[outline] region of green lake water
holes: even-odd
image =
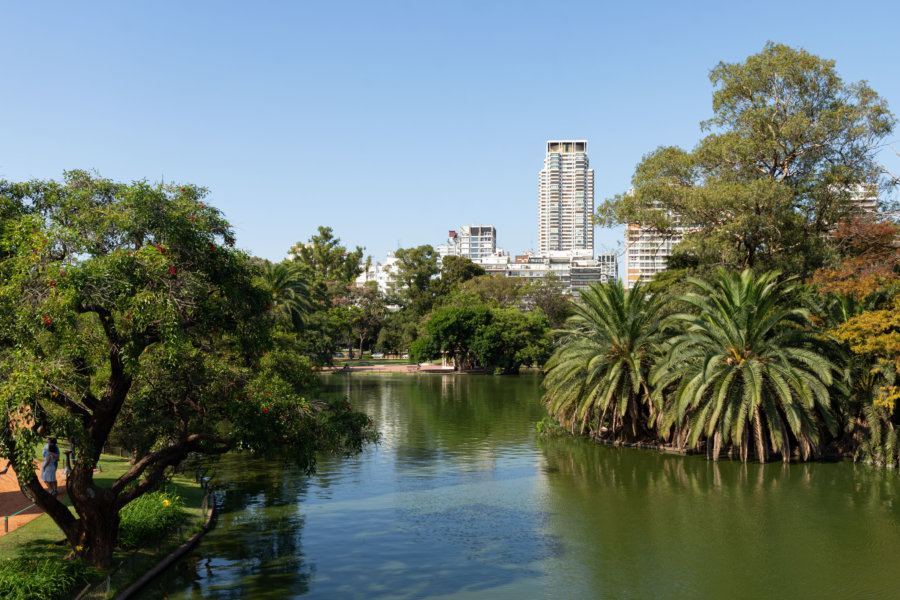
[[[357,457],[323,459],[315,476],[307,477],[287,467],[238,456],[227,457],[215,469],[220,486],[218,524],[189,555],[148,588],[143,598],[457,598],[891,598],[900,597],[900,511],[895,499],[900,488],[900,473],[849,463],[745,465],[605,446],[574,439],[542,441],[535,436],[535,423],[543,417],[538,376],[370,375],[331,375],[325,393],[348,396],[355,407],[373,416],[383,440]]]

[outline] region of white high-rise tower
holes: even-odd
[[[587,153],[587,142],[583,140],[550,140],[547,144],[544,166],[539,175],[540,186],[539,201],[539,255],[546,255],[549,251],[588,250],[593,254],[593,232],[592,215],[594,210],[593,189],[593,170],[589,168]]]

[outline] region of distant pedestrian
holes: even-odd
[[[60,454],[57,444],[56,438],[50,437],[47,444],[43,447],[43,460],[41,472],[41,480],[47,484],[48,490],[52,495],[57,496],[57,487],[56,472]]]

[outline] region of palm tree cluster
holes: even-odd
[[[618,443],[661,444],[680,450],[705,450],[714,461],[725,451],[745,462],[751,454],[762,463],[778,455],[786,462],[796,453],[802,461],[821,455],[823,433],[835,434],[836,425],[831,398],[844,392],[840,370],[834,359],[840,350],[834,340],[815,327],[807,310],[795,306],[796,281],[780,279],[777,272],[758,275],[748,269],[741,273],[720,270],[708,281],[689,279],[690,292],[670,302],[639,284],[626,292],[620,283],[593,286],[584,293],[560,338],[559,347],[545,366],[545,402],[549,412],[571,431]]]

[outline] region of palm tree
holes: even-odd
[[[716,460],[723,445],[731,445],[746,463],[752,439],[757,459],[762,463],[768,459],[770,450],[780,452],[785,463],[791,459],[791,437],[798,443],[802,460],[818,454],[819,417],[833,434],[835,427],[830,408],[829,385],[841,386],[831,376],[839,370],[826,356],[833,353],[833,341],[813,327],[806,309],[788,308],[795,285],[790,281],[778,281],[778,272],[772,272],[757,276],[749,269],[741,273],[719,270],[709,283],[693,279],[689,283],[697,290],[679,299],[696,311],[671,315],[670,322],[684,329],[673,341],[665,359],[656,366],[650,378],[657,400],[667,393],[669,415],[660,428],[667,434],[670,426],[676,424],[678,445],[686,443],[695,449],[705,437],[709,456]]]
[[[271,311],[276,318],[283,318],[289,320],[295,327],[300,326],[305,318],[314,309],[309,284],[299,264],[285,261],[277,264],[266,264],[262,279],[263,287],[273,296]]]
[[[651,404],[647,377],[661,339],[659,315],[661,304],[658,298],[647,294],[640,282],[628,291],[618,282],[593,286],[581,293],[580,300],[573,307],[574,315],[567,320],[560,346],[545,365],[544,401],[550,413],[573,431],[578,422],[582,433],[589,422],[594,434],[602,438],[636,440],[648,439],[658,410]]]

